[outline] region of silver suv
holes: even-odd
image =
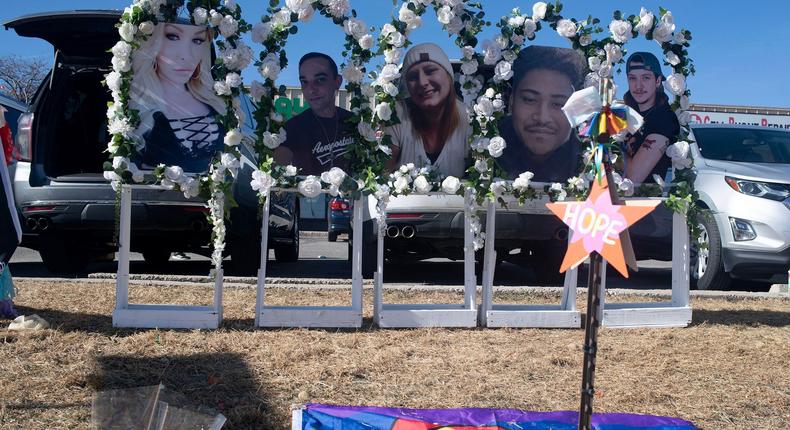
[[[692,140],[691,151],[697,171],[695,187],[699,195],[699,204],[710,210],[708,215],[698,220],[702,233],[692,251],[692,274],[699,289],[727,290],[734,278],[764,282],[787,282],[787,273],[790,266],[790,131],[780,129],[741,125],[701,124],[692,126]]]

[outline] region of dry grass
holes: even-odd
[[[219,409],[230,419],[225,428],[289,428],[291,404],[307,402],[435,408],[448,407],[499,407],[542,411],[578,409],[581,372],[583,330],[496,329],[445,329],[383,330],[370,326],[371,292],[366,290],[366,325],[359,330],[252,329],[254,290],[229,287],[224,294],[225,321],[220,331],[133,330],[113,329],[110,316],[114,303],[113,283],[36,282],[22,281],[16,303],[22,313],[37,313],[52,323],[53,329],[35,333],[0,332],[0,429],[88,428],[91,398],[96,390],[151,385],[161,382],[198,403]],[[790,420],[790,379],[786,370],[790,353],[790,301],[774,299],[748,300],[699,299],[693,301],[694,325],[683,329],[604,329],[600,332],[595,409],[600,412],[623,412],[679,416],[705,429],[784,429]],[[201,303],[211,299],[205,287],[134,287],[132,300]],[[346,292],[271,289],[267,298],[270,303],[341,303],[348,297]],[[390,292],[386,302],[460,302],[460,295],[447,293]],[[507,301],[556,303],[559,298],[506,294]],[[585,297],[581,295],[578,306],[583,310]]]

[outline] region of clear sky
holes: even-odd
[[[696,64],[697,74],[687,82],[692,92],[691,102],[702,103],[780,107],[790,108],[790,87],[787,83],[790,72],[790,25],[786,23],[790,13],[790,0],[765,0],[758,2],[685,0],[599,1],[565,0],[562,16],[582,19],[590,15],[598,17],[607,27],[613,11],[619,8],[625,15],[638,14],[641,5],[658,15],[659,5],[673,12],[677,28],[691,30],[693,38],[689,54]],[[334,56],[341,63],[343,34],[341,29],[322,16],[316,15],[311,22],[299,24],[299,32],[289,38],[288,51],[291,64],[296,64],[300,56],[309,51],[322,51]],[[84,9],[124,9],[132,0],[28,0],[23,2],[3,0],[4,7],[0,9],[0,21],[4,22],[26,14],[53,11]],[[18,37],[14,32],[0,29],[0,54],[50,58],[53,50],[48,43],[39,40]],[[393,6],[393,0],[351,0],[352,6],[369,26],[379,28],[397,12],[399,6]],[[412,33],[411,40],[417,42],[432,41],[443,46],[451,58],[458,58],[458,50],[436,20],[433,11],[428,11],[423,26]],[[517,5],[530,14],[533,1],[482,0],[488,20],[495,22]],[[268,0],[238,0],[246,20],[255,24],[265,11]],[[533,43],[567,47],[566,42],[548,27],[539,32]],[[660,54],[657,43],[640,40],[627,44],[630,51],[645,50]],[[298,82],[295,67],[291,66],[282,73],[279,84],[294,85]],[[496,28],[492,26],[482,34],[480,41],[493,37]],[[244,73],[246,83],[257,76],[252,68]],[[621,78],[617,84],[625,84]]]

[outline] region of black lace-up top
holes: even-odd
[[[143,135],[146,143],[141,155],[142,161],[145,165],[153,167],[161,163],[169,166],[176,165],[181,167],[187,172],[206,172],[211,161],[215,154],[223,149],[224,128],[215,119],[217,112],[211,108],[209,114],[200,116],[170,120],[161,112],[154,112],[154,127]]]

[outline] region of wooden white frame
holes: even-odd
[[[217,270],[214,282],[214,291],[213,304],[209,306],[161,304],[130,304],[128,300],[130,248],[131,214],[132,194],[132,189],[169,189],[165,187],[152,185],[132,185],[122,184],[121,189],[121,197],[118,258],[118,266],[116,280],[116,305],[112,315],[114,327],[149,328],[194,329],[217,329],[222,320],[222,299],[223,269]]]
[[[550,304],[494,304],[493,299],[493,281],[496,262],[495,240],[496,202],[489,200],[486,209],[486,239],[484,251],[484,265],[482,277],[482,294],[480,314],[480,325],[487,327],[525,327],[548,328],[581,328],[581,313],[576,307],[578,273],[576,268],[566,271],[561,301],[558,305]],[[507,209],[519,213],[536,213],[538,208],[527,206]],[[551,212],[546,209],[546,213],[552,216]]]
[[[672,255],[672,299],[668,302],[605,303],[606,279],[606,261],[602,266],[602,325],[609,327],[687,327],[692,319],[692,310],[689,304],[689,238],[686,216],[673,212]],[[580,327],[581,317],[575,306],[578,280],[577,269],[570,269],[566,272],[562,300],[559,306],[492,304],[493,270],[495,266],[495,251],[491,240],[486,240],[482,287],[481,324],[490,327]],[[495,217],[496,205],[490,201],[487,207],[487,219],[486,228],[488,237],[495,237]],[[570,318],[575,313],[575,319]]]
[[[464,304],[384,304],[383,299],[383,272],[384,254],[383,247],[384,241],[382,227],[376,224],[377,236],[377,269],[374,275],[374,321],[381,328],[452,327],[477,327],[477,308],[476,297],[477,281],[475,273],[475,259],[473,243],[473,236],[470,229],[470,221],[472,197],[470,191],[466,189],[464,201]],[[445,195],[440,192],[433,192],[426,195]]]
[[[352,278],[351,295],[352,302],[350,306],[273,306],[265,305],[265,294],[266,272],[268,256],[268,227],[270,211],[270,196],[265,200],[261,225],[261,258],[258,272],[255,314],[255,327],[296,327],[319,328],[357,328],[362,326],[362,304],[363,294],[361,264],[362,234],[352,234]],[[354,201],[353,218],[353,232],[362,232],[362,212],[364,199],[361,197]],[[298,192],[298,189],[272,188],[271,192],[279,191]]]

